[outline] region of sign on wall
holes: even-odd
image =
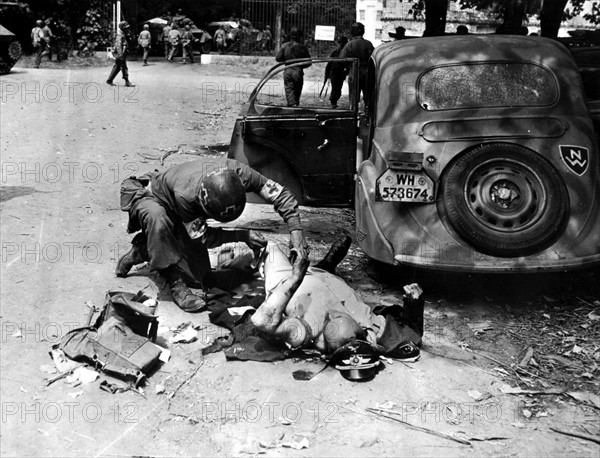
[[[315,40],[330,41],[335,41],[335,26],[329,26],[315,25]]]

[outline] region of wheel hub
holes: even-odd
[[[546,195],[544,187],[541,180],[535,172],[523,163],[501,158],[477,165],[467,179],[465,189],[465,197],[470,211],[479,223],[493,230],[508,233],[518,232],[536,223],[541,216],[545,207]]]
[[[513,183],[508,181],[502,180],[492,185],[490,192],[490,198],[494,203],[502,208],[507,209],[511,207],[515,201],[519,198],[521,194],[518,186]]]

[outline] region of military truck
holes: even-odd
[[[15,35],[0,24],[0,74],[7,74],[20,57],[22,53],[22,49],[20,44],[17,40]]]

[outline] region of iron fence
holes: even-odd
[[[316,25],[331,26],[336,26],[336,37],[344,35],[349,37],[350,26],[356,21],[356,0],[305,0],[301,1],[285,0],[242,0],[242,17],[250,21],[253,27],[259,31],[263,31],[269,25],[273,37],[274,47],[276,51],[281,44],[285,42],[292,27],[297,27],[304,32],[304,40],[312,56],[327,56],[331,50],[335,46],[333,42],[317,41],[314,36]]]

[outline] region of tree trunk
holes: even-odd
[[[541,36],[552,38],[556,38],[559,30],[562,19],[562,16],[568,0],[544,0],[540,14]]]
[[[525,1],[521,0],[510,0],[505,3],[503,18],[503,23],[500,32],[504,34],[520,34],[525,16],[526,8]]]
[[[425,0],[425,30],[422,36],[436,36],[443,35],[445,32],[446,21],[448,6],[448,0]]]
[[[274,35],[275,39],[275,53],[278,52],[282,44],[282,39],[281,35],[282,27],[282,7],[279,3],[277,6],[275,21]]]

